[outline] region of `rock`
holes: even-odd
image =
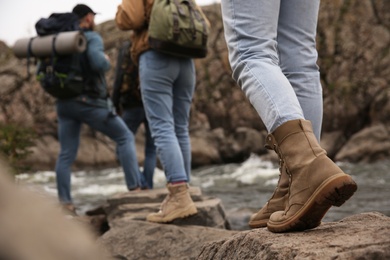
[[[269,232],[266,228],[240,232],[232,236],[223,238],[218,241],[211,242],[204,245],[197,259],[202,260],[211,259],[215,260],[224,259],[309,259],[390,259],[390,218],[382,214],[374,212],[364,213],[345,218],[338,222],[323,223],[322,225],[315,229],[302,232],[277,234]]]
[[[390,156],[390,128],[388,128],[384,125],[380,123],[366,128],[353,135],[350,139],[342,148],[336,155],[335,159],[340,161],[361,162],[370,162],[382,159],[388,159]]]
[[[167,194],[167,189],[159,189],[147,190],[139,192],[129,192],[115,195],[107,200],[107,204],[102,207],[107,217],[107,222],[109,226],[109,230],[99,239],[100,243],[104,244],[112,255],[121,255],[131,259],[194,259],[199,254],[201,246],[206,242],[217,240],[236,233],[237,231],[230,231],[230,224],[227,220],[225,212],[220,199],[203,196],[200,187],[190,187],[190,194],[198,210],[198,214],[182,219],[177,219],[169,224],[163,224],[151,223],[146,221],[146,216],[150,213],[158,211],[161,203]],[[102,214],[101,210],[97,209],[90,212],[90,214]]]
[[[346,142],[346,138],[344,136],[342,131],[332,131],[334,132],[329,132],[321,134],[321,140],[320,144],[322,148],[323,148],[327,151],[327,155],[332,158],[334,158],[335,154],[340,150],[345,143]]]
[[[128,259],[160,259],[158,260],[179,259],[183,260],[190,259],[196,259],[200,252],[203,244],[208,242],[215,241],[225,237],[230,237],[238,232],[214,228],[198,226],[180,226],[168,224],[156,224],[143,221],[123,220],[116,222],[116,226],[104,234],[99,240],[107,249],[113,255],[119,254],[124,256]]]
[[[96,244],[96,236],[90,232],[90,228],[82,221],[67,218],[62,212],[58,203],[42,191],[33,189],[26,186],[16,185],[11,177],[10,170],[6,169],[4,162],[0,159],[0,259],[41,260],[106,260],[111,259],[104,247]]]
[[[121,223],[124,219],[127,221],[135,220],[146,221],[146,216],[151,213],[158,212],[162,201],[163,201],[167,194],[167,189],[154,189],[138,192],[130,192],[122,194],[119,194],[107,200],[107,204],[103,207],[110,227],[115,229],[118,225],[117,222]],[[192,198],[195,203],[198,210],[197,214],[184,219],[177,219],[172,222],[172,224],[179,225],[194,225],[211,227],[223,229],[231,229],[230,224],[226,216],[221,200],[217,198],[212,198],[203,196],[199,187],[190,187],[190,193]]]

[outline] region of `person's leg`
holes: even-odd
[[[229,58],[233,73],[233,77],[242,89],[260,116],[266,127],[269,132],[273,132],[277,127],[290,120],[299,119],[303,119],[304,117],[300,104],[293,88],[279,66],[279,59],[277,47],[277,31],[280,6],[280,0],[248,0],[244,1],[238,0],[221,0],[222,7],[225,36],[229,52]]]
[[[186,169],[180,145],[175,133],[175,124],[173,116],[173,104],[174,106],[173,89],[174,83],[180,73],[180,59],[150,50],[144,53],[140,57],[140,64],[139,68],[140,76],[142,97],[147,117],[151,130],[168,182],[167,187],[169,193],[162,203],[160,211],[156,213],[152,213],[147,216],[147,221],[162,223],[170,222],[178,218],[184,218],[196,214],[197,210],[188,190]]]
[[[187,181],[186,171],[180,145],[175,133],[175,124],[173,116],[173,85],[180,71],[177,59],[171,58],[171,56],[165,55],[151,50],[142,54],[140,58],[140,64],[139,68],[142,97],[146,114],[159,157],[164,169],[168,183],[174,182]]]
[[[134,136],[120,117],[112,114],[108,109],[88,106],[85,105],[83,111],[80,115],[80,119],[94,129],[101,132],[116,142],[119,159],[125,174],[125,178],[128,189],[131,190],[141,187],[139,167],[137,161]]]
[[[124,108],[123,111],[122,117],[124,121],[130,130],[132,131],[133,135],[136,135],[137,131],[139,127],[142,123],[143,121],[143,117],[142,112],[143,114],[143,108],[141,107],[134,107],[130,108]]]
[[[133,134],[133,136],[136,136],[137,131],[140,125],[142,124],[145,117],[143,109],[143,107],[133,107],[129,108],[124,108],[122,118],[127,126],[131,131]],[[140,172],[140,176],[141,186],[143,188],[149,188],[144,174]],[[134,162],[130,162],[138,165],[138,161]]]
[[[281,0],[277,37],[280,63],[283,72],[293,87],[303,111],[305,119],[311,121],[316,136],[319,142],[321,132],[323,109],[323,100],[319,69],[317,65],[316,33],[320,0]]]
[[[190,59],[183,59],[180,61],[181,67],[181,72],[179,76],[174,84],[173,91],[173,112],[175,127],[175,131],[181,150],[183,156],[186,173],[188,182],[190,181],[191,171],[191,146],[189,134],[189,121],[190,111],[193,95],[195,88],[195,69],[193,61]]]
[[[58,127],[58,134],[60,145],[60,153],[59,153],[55,168],[58,195],[59,199],[62,204],[72,204],[71,189],[71,166],[77,156],[77,152],[79,143],[81,124],[78,120],[73,117],[72,114],[77,113],[77,108],[68,106],[66,102],[57,101]]]
[[[290,83],[283,73],[279,65],[277,37],[278,20],[280,7],[280,0],[250,0],[246,1],[234,0],[221,0],[225,33],[229,54],[229,58],[233,73],[233,77],[240,86],[260,116],[268,131],[271,132],[283,123],[293,119],[303,118],[303,113],[294,91]],[[266,227],[268,221],[271,214],[285,208],[288,192],[289,180],[284,162],[280,160],[280,177],[276,188],[272,197],[257,213],[253,214],[248,225],[253,228]]]
[[[143,175],[144,175],[147,186],[151,189],[153,189],[153,178],[157,160],[156,151],[156,147],[153,140],[149,126],[149,124],[145,116],[144,120],[145,132],[145,155],[144,168]]]

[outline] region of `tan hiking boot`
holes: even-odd
[[[357,189],[357,185],[350,176],[346,174],[331,160],[327,156],[325,150],[321,148],[313,132],[310,121],[302,120],[293,120],[285,123],[268,136],[269,141],[274,144],[274,149],[285,163],[287,172],[290,177],[290,185],[287,205],[284,211],[278,211],[272,214],[267,224],[268,229],[272,232],[278,232],[297,231],[309,229],[319,226],[324,215],[332,205],[337,206],[341,206],[344,202],[350,198]]]
[[[195,205],[190,196],[187,183],[182,183],[178,184],[166,184],[169,192],[167,196],[162,203],[160,211],[156,213],[149,214],[147,217],[147,221],[153,222],[164,223],[170,222],[178,218],[184,218],[196,214],[197,210]]]
[[[256,213],[252,215],[248,224],[252,228],[262,228],[267,226],[267,223],[272,213],[286,209],[285,208],[288,197],[289,177],[286,171],[286,167],[282,160],[280,160],[280,166],[279,171],[280,171],[278,183],[276,188],[272,196],[264,206]]]

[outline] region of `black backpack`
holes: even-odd
[[[86,72],[85,74],[87,63],[85,53],[76,53],[65,55],[59,55],[56,51],[54,46],[55,46],[56,35],[62,32],[73,31],[80,30],[78,16],[72,13],[55,13],[46,18],[41,18],[35,25],[37,33],[40,36],[54,35],[51,55],[48,57],[40,57],[38,61],[37,73],[36,77],[45,91],[54,97],[60,99],[66,99],[74,97],[84,93],[84,88],[86,80]]]
[[[119,113],[121,112],[122,108],[137,107],[143,106],[139,85],[139,79],[138,68],[133,62],[130,54],[131,42],[129,41],[125,41],[119,50],[117,60],[117,64],[115,74],[115,79],[113,89],[113,93],[112,98],[114,105]]]

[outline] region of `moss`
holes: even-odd
[[[35,133],[32,129],[24,127],[14,124],[8,124],[0,123],[0,151],[5,157],[17,174],[18,173],[24,170],[28,170],[28,167],[22,166],[20,162],[24,159],[28,157],[28,155],[32,153],[30,148],[35,145],[34,141],[36,137]]]

